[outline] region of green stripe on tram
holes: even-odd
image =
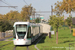
[[[15,40],[15,38],[12,39]]]
[[[29,40],[31,40],[31,38],[26,38]]]

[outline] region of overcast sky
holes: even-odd
[[[26,3],[24,2],[24,0],[2,0],[2,1],[0,1],[0,6],[9,6],[6,4],[5,3],[8,3],[9,5],[11,5],[11,6],[18,6],[17,9],[14,9],[14,8],[8,8],[8,7],[0,7],[0,14],[5,14],[8,13],[10,10],[16,10],[20,12],[22,9],[23,6],[28,4],[29,5],[29,4],[32,4],[32,7],[34,7],[36,9],[36,11],[51,11],[51,5],[53,5],[54,8],[54,3],[56,3],[57,1],[62,1],[62,0],[25,0],[26,1]],[[44,16],[44,19],[48,19],[51,14],[51,13],[42,13],[41,15],[43,15]],[[3,2],[5,2],[4,4]],[[28,3],[26,4],[26,3]],[[3,2],[2,1],[3,1]],[[67,15],[66,16],[67,16]]]

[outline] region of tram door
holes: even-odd
[[[40,35],[40,25],[39,27],[39,37]]]
[[[15,28],[14,26],[13,33],[13,38],[16,39]]]
[[[30,39],[31,37],[31,27],[28,27],[27,39]]]

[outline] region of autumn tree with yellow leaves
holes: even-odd
[[[8,27],[9,25],[13,26],[11,28],[13,27],[14,22],[21,21],[25,21],[30,20],[30,17],[32,13],[32,6],[30,5],[25,5],[22,9],[22,11],[20,12],[11,10],[11,11],[6,14],[2,15],[1,13],[0,16],[0,29],[1,31],[6,31],[7,29],[6,28],[11,29],[9,28]],[[3,26],[5,28],[3,30],[2,30]],[[4,24],[2,26],[2,23],[6,23]]]
[[[59,2],[58,0],[56,4],[55,2],[55,6],[54,11],[60,11],[60,13],[63,13],[65,10],[66,13],[70,13],[74,11],[75,11],[75,0],[64,0]]]
[[[31,5],[25,5],[22,9],[21,14],[22,20],[25,21],[30,20],[30,17],[32,13],[32,9]]]
[[[56,4],[55,2],[55,7],[53,11],[57,13],[55,14],[63,14],[61,13],[65,12],[69,14],[69,18],[71,19],[69,19],[64,22],[67,22],[67,26],[68,25],[70,29],[70,34],[71,32],[71,25],[72,25],[71,16],[70,17],[71,12],[74,12],[75,10],[75,0],[64,0],[59,2],[58,0]],[[69,22],[70,24],[68,24]]]

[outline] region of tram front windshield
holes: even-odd
[[[26,34],[27,29],[27,25],[21,24],[17,25],[16,26],[16,30],[18,37],[18,39],[24,39],[24,37]]]

